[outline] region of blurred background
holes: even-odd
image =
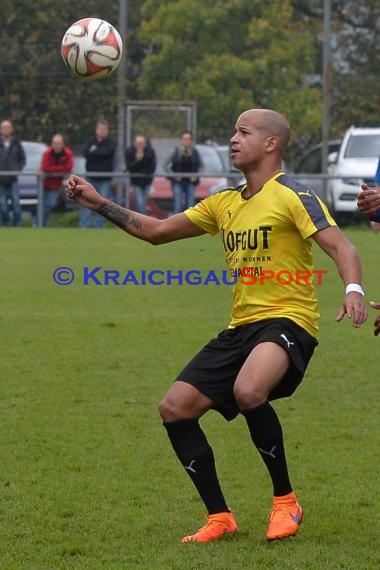
[[[34,0],[1,0],[3,23],[0,30],[0,119],[12,119],[18,137],[24,141],[48,143],[55,132],[61,132],[76,155],[76,172],[83,170],[82,152],[84,141],[93,132],[96,119],[105,118],[110,122],[112,135],[118,140],[118,170],[124,170],[124,148],[137,131],[142,131],[154,140],[175,139],[186,125],[184,113],[178,112],[160,113],[153,110],[133,114],[133,124],[128,123],[126,105],[132,101],[188,101],[195,105],[196,115],[193,124],[197,142],[214,147],[220,159],[212,157],[213,173],[219,173],[221,180],[211,181],[206,190],[197,195],[198,199],[227,185],[229,168],[227,146],[236,118],[242,110],[252,107],[264,107],[276,109],[287,117],[292,127],[292,138],[286,158],[286,170],[315,175],[326,174],[328,165],[336,162],[340,143],[351,126],[371,128],[380,127],[380,52],[379,48],[380,8],[378,0],[351,1],[347,0],[177,0],[122,0],[106,3],[101,0],[90,0],[81,8],[75,0]],[[112,23],[121,33],[124,44],[124,55],[118,71],[105,80],[92,81],[77,78],[65,68],[60,52],[61,40],[67,28],[75,21],[86,16],[99,17]],[[363,172],[360,164],[357,172],[351,168],[346,178],[356,190],[345,187],[334,202],[333,191],[323,188],[322,178],[314,188],[328,201],[331,208],[346,208],[350,215],[356,207],[355,193],[359,182],[372,176],[374,157],[380,153],[380,130],[370,152],[373,161]],[[29,169],[38,168],[41,147],[30,147]],[[339,168],[329,170],[331,176],[344,176]],[[157,144],[161,161],[164,143]],[[115,193],[125,201],[125,192]]]
[[[322,118],[323,36],[323,0],[224,0],[179,0],[162,2],[158,0],[123,0],[127,7],[126,38],[124,42],[126,65],[125,99],[197,100],[197,137],[199,142],[211,139],[221,143],[227,142],[237,116],[243,109],[256,106],[274,108],[287,116],[294,131],[288,159],[295,160],[300,151],[320,141]],[[68,144],[75,148],[94,130],[94,118],[105,115],[117,129],[117,73],[104,81],[81,81],[67,71],[60,56],[60,43],[65,31],[74,21],[86,16],[101,17],[119,28],[119,1],[88,0],[81,8],[75,0],[34,0],[1,0],[3,25],[0,30],[0,117],[11,117],[21,139],[49,142],[53,131],[65,132]],[[378,0],[333,0],[331,4],[331,38],[332,63],[330,128],[331,138],[340,138],[349,126],[380,126],[380,74],[379,25],[380,9]],[[159,127],[153,132],[149,136],[160,136]]]

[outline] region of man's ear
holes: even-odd
[[[268,152],[272,152],[277,149],[278,149],[280,142],[280,141],[279,137],[273,135],[268,137],[267,138],[265,141],[265,150]]]

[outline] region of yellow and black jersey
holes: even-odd
[[[286,317],[293,320],[313,336],[317,336],[319,311],[313,283],[312,235],[318,231],[336,225],[323,202],[312,192],[284,173],[280,173],[265,183],[260,191],[247,199],[241,196],[245,186],[229,189],[211,196],[186,211],[186,216],[195,224],[212,235],[220,233],[227,263],[231,272],[237,279],[233,289],[233,307],[229,329],[268,318]]]

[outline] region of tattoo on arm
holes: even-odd
[[[115,203],[109,202],[105,202],[99,207],[98,213],[102,215],[113,223],[119,226],[123,230],[127,231],[128,226],[132,226],[138,229],[142,229],[142,222],[139,216]]]

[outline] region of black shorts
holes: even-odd
[[[192,385],[215,402],[214,408],[222,414],[227,420],[231,420],[237,416],[239,411],[233,391],[235,381],[242,366],[252,350],[257,345],[266,341],[276,342],[286,350],[290,359],[290,366],[281,381],[269,395],[269,399],[272,400],[290,396],[296,389],[302,380],[307,367],[318,341],[305,330],[290,319],[284,318],[273,318],[225,330],[203,347],[199,353],[185,366],[176,379]]]

